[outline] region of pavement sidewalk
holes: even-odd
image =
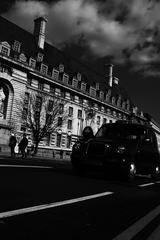
[[[46,158],[38,156],[32,156],[34,157],[28,156],[26,157],[28,158],[22,159],[21,155],[17,155],[15,158],[11,158],[10,154],[8,154],[0,153],[0,163],[2,163],[4,164],[5,162],[15,164],[31,164],[38,165],[51,166],[57,164],[61,164],[71,166],[71,162],[70,159],[52,158]]]

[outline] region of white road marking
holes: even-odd
[[[149,183],[138,185],[140,187],[144,187],[152,185],[154,185],[156,182],[153,183],[152,181],[151,183]]]
[[[15,164],[17,165],[11,164],[5,164],[7,165],[3,164],[0,164],[0,167],[6,167],[4,168],[8,167],[21,168],[34,168],[49,169],[54,167],[46,166],[41,166],[29,165],[25,165]]]
[[[3,212],[0,213],[0,219],[24,214],[34,212],[51,208],[53,208],[66,205],[72,204],[84,201],[93,199],[102,197],[113,194],[113,192],[104,192],[96,194],[95,194],[82,197],[66,200],[52,203],[40,205],[35,206],[31,207],[25,208],[14,210]]]
[[[136,222],[120,234],[111,240],[130,240],[144,228],[155,218],[160,214],[160,205],[158,206]],[[156,240],[158,240],[157,238]]]

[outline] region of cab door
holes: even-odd
[[[149,129],[147,129],[147,130],[143,136],[141,136],[141,137],[138,148],[137,153],[137,163],[139,172],[143,174],[144,173],[150,173],[152,167],[155,161],[156,161],[157,151],[156,141],[154,133]]]

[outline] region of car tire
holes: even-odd
[[[155,181],[160,179],[160,166],[156,165],[154,165],[151,173],[151,178]]]

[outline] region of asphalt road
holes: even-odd
[[[126,182],[118,178],[104,179],[102,174],[98,172],[90,172],[84,177],[79,177],[74,174],[70,165],[62,164],[48,164],[43,167],[43,164],[35,164],[29,161],[27,165],[23,162],[16,162],[1,159],[0,168],[0,239],[40,239],[72,239],[107,239],[125,240],[130,239],[139,240],[148,239],[154,230],[159,226],[160,220],[159,213],[160,215],[160,182],[152,182],[150,178],[137,176],[134,182]]]

